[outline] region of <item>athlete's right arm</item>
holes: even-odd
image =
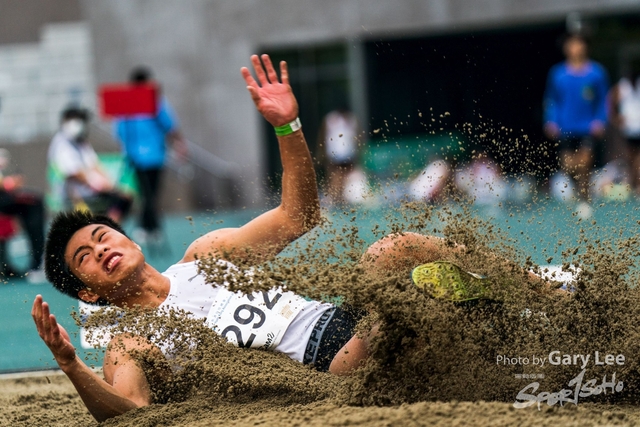
[[[211,254],[217,257],[234,262],[246,262],[257,264],[269,260],[277,255],[289,244],[319,224],[321,219],[318,190],[313,162],[301,128],[290,133],[278,136],[279,149],[283,171],[281,180],[282,188],[280,205],[260,215],[241,227],[215,230],[199,238],[188,247],[181,262],[188,262]],[[289,82],[287,67],[284,61],[280,64],[280,79],[268,55],[251,57],[257,81],[246,67],[241,72],[253,101],[258,111],[272,126],[279,127],[292,122],[298,117],[298,104]]]
[[[73,384],[90,413],[100,422],[119,415],[136,408],[149,405],[151,401],[151,394],[143,371],[134,363],[125,363],[116,370],[112,376],[112,386],[94,372],[78,357],[67,333],[62,326],[58,325],[54,315],[50,313],[48,304],[44,302],[41,295],[37,295],[32,308],[32,316],[40,336],[51,351],[57,363]]]

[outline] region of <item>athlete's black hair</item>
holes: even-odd
[[[88,225],[97,224],[105,225],[127,236],[118,224],[107,216],[99,215],[94,215],[86,211],[74,210],[74,211],[58,213],[53,220],[46,240],[44,265],[46,277],[56,289],[77,300],[79,291],[88,287],[81,280],[72,273],[64,257],[67,245],[75,232]],[[101,298],[94,304],[99,305],[108,305],[107,301]]]

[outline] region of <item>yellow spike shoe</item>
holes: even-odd
[[[445,261],[437,261],[417,266],[412,272],[412,278],[415,285],[426,292],[432,297],[440,299],[446,299],[455,302],[462,302],[481,299],[489,299],[489,279],[485,276],[464,271],[461,267],[453,263]]]

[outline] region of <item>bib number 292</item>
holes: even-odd
[[[233,317],[236,322],[241,325],[246,325],[253,322],[252,329],[257,329],[263,326],[266,320],[266,313],[261,309],[249,304],[242,304],[236,308]],[[255,334],[251,333],[246,342],[243,340],[242,333],[239,327],[234,325],[229,325],[221,331],[221,336],[227,338],[227,333],[233,333],[236,337],[238,347],[251,347],[256,336]],[[267,292],[263,291],[261,293],[263,297],[264,304],[268,310],[272,309],[278,301],[282,295],[278,292],[271,301]],[[246,295],[251,302],[255,299],[254,295]]]

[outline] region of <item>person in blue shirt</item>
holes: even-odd
[[[119,119],[114,122],[114,128],[117,139],[121,142],[126,159],[135,171],[138,182],[142,200],[142,208],[140,222],[140,226],[143,232],[138,236],[142,239],[157,237],[160,226],[158,215],[158,200],[162,174],[166,156],[166,143],[168,138],[179,155],[184,158],[186,154],[186,143],[179,130],[178,123],[172,108],[164,97],[159,97],[157,114],[155,116],[142,114]],[[151,83],[151,71],[144,67],[138,67],[131,71],[130,82],[135,85]]]
[[[554,65],[549,72],[544,102],[544,130],[547,137],[560,142],[560,167],[577,181],[579,193],[578,198],[582,200],[588,200],[589,175],[594,163],[594,144],[603,138],[607,119],[606,100],[609,85],[607,72],[602,65],[589,59],[586,40],[581,35],[571,34],[564,39],[563,50],[567,61]]]

